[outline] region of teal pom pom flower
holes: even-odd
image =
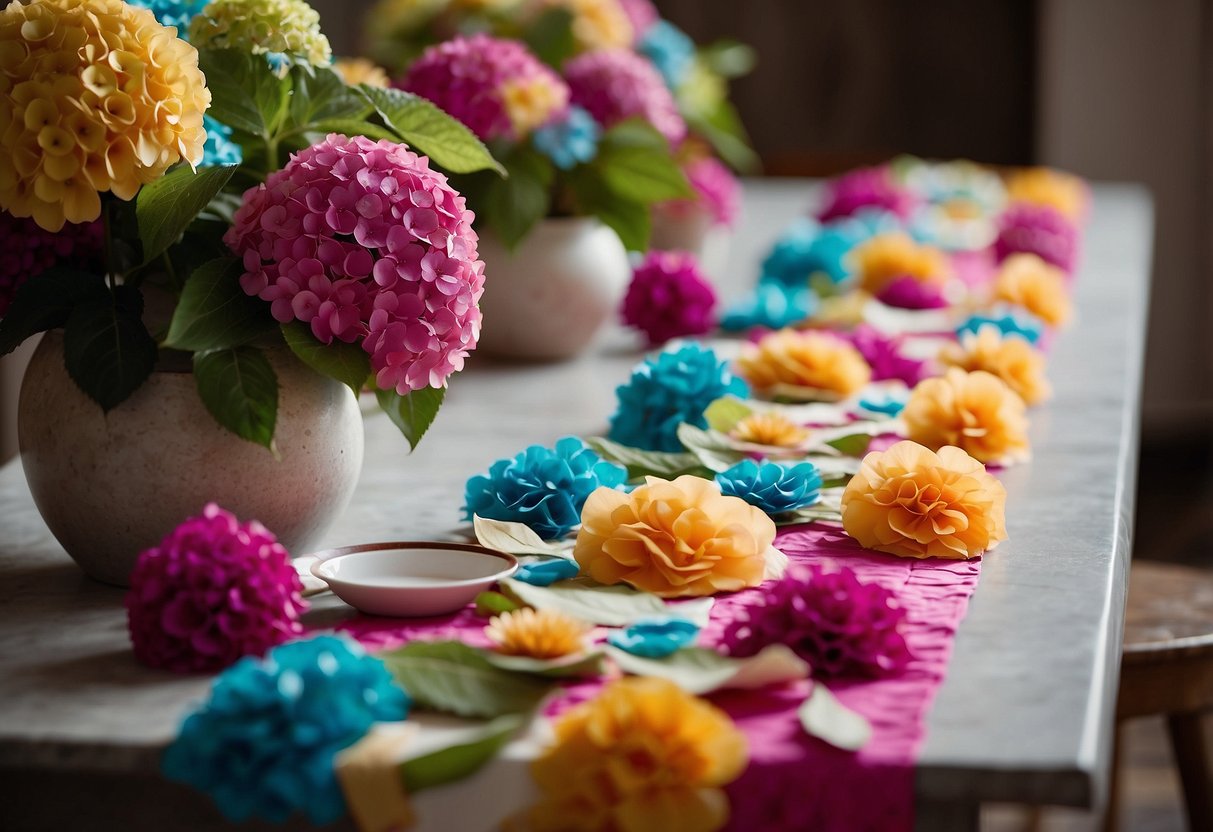
[[[263,659],[245,658],[222,673],[211,688],[209,700],[186,718],[177,737],[162,756],[162,771],[168,779],[190,785],[210,795],[227,819],[238,822],[255,816],[279,823],[301,809],[314,824],[323,825],[339,819],[346,809],[333,769],[333,755],[361,739],[375,722],[404,720],[411,702],[381,661],[368,655],[355,642],[332,636],[321,636],[309,640],[290,642],[271,649]]]
[[[514,457],[499,460],[492,465],[487,475],[474,476],[467,481],[465,492],[465,511],[467,520],[476,515],[490,519],[523,523],[545,539],[560,538],[579,523],[581,510],[590,493],[600,487],[617,488],[626,481],[626,471],[622,467],[604,460],[575,437],[564,437],[551,449],[535,444]]]
[[[660,658],[671,655],[678,650],[693,643],[697,637],[700,628],[689,620],[674,616],[655,616],[637,620],[633,624],[622,630],[612,630],[607,637],[608,643],[617,648],[634,655],[651,658]]]
[[[1040,319],[1024,311],[1006,309],[987,314],[975,314],[968,318],[956,331],[957,338],[961,338],[967,333],[977,335],[983,326],[995,326],[1004,336],[1017,335],[1034,344],[1040,340],[1043,329]]]
[[[823,481],[816,467],[811,463],[805,462],[789,465],[766,461],[745,460],[718,474],[715,479],[724,495],[738,497],[770,515],[782,514],[813,504],[819,499]]]
[[[532,135],[532,143],[539,152],[546,156],[561,170],[570,170],[578,164],[588,163],[596,157],[601,131],[599,125],[585,109],[571,105],[563,116],[540,127]]]
[[[806,287],[792,288],[773,282],[760,282],[750,295],[734,304],[723,314],[720,324],[722,329],[735,332],[761,327],[776,330],[799,323],[810,317],[815,312],[818,302],[817,295]]]
[[[683,450],[676,434],[679,424],[686,422],[701,428],[708,427],[703,411],[716,399],[729,395],[747,399],[749,390],[745,382],[732,374],[726,363],[710,349],[694,344],[689,344],[677,349],[668,350],[646,360],[634,368],[629,381],[617,388],[617,408],[610,421],[609,438],[615,442],[643,449],[675,452]]]

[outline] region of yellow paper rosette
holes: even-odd
[[[1021,307],[1051,326],[1061,326],[1067,323],[1072,315],[1072,305],[1067,286],[1065,273],[1033,254],[1021,253],[1012,255],[1005,260],[999,269],[995,284],[995,299]]]
[[[783,386],[814,389],[842,398],[861,390],[871,380],[871,369],[857,349],[837,336],[823,332],[785,329],[764,336],[757,344],[745,344],[736,365],[737,372],[758,391],[771,391]]]
[[[797,447],[808,438],[809,432],[777,411],[751,413],[742,419],[729,431],[729,435],[738,441],[775,447]]]
[[[524,608],[502,613],[491,620],[485,631],[498,652],[508,655],[516,655],[539,659],[556,659],[577,653],[585,648],[585,639],[590,629],[589,625],[558,610]]]
[[[907,438],[933,449],[951,445],[957,446],[981,462],[1002,464],[1025,460],[1029,456],[1028,425],[1024,401],[1000,377],[984,371],[968,372],[953,366],[941,377],[925,379],[914,387],[901,417],[907,425]]]
[[[977,333],[967,332],[962,334],[959,343],[947,345],[940,353],[940,359],[943,364],[967,371],[985,371],[999,377],[1028,405],[1038,404],[1051,396],[1051,387],[1045,376],[1045,356],[1025,339],[1016,335],[1005,335],[994,325],[981,326]]]
[[[920,282],[938,286],[946,282],[952,273],[946,255],[938,248],[917,242],[904,232],[889,232],[877,235],[856,247],[849,256],[851,266],[857,278],[859,287],[873,295],[879,294],[886,285],[895,279],[908,277]]]
[[[1010,202],[1020,202],[1052,207],[1074,221],[1082,220],[1087,211],[1089,194],[1086,184],[1077,176],[1045,167],[1034,167],[1016,170],[1007,177],[1006,186],[1007,196]]]

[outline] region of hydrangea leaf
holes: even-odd
[[[170,323],[164,346],[189,351],[224,349],[248,343],[275,326],[266,304],[246,294],[240,287],[239,278],[243,271],[241,262],[229,256],[202,263],[187,279]]]
[[[604,586],[579,578],[542,587],[511,579],[502,582],[503,591],[527,605],[539,609],[554,609],[589,623],[604,626],[626,626],[640,619],[663,615],[679,615],[705,627],[713,599],[701,599],[676,605],[668,605],[657,595],[639,591],[623,585]]]
[[[626,121],[605,132],[600,140],[598,154],[591,165],[598,171],[605,186],[621,199],[645,205],[668,200],[691,197],[693,193],[689,183],[669,150],[668,142],[648,124]]]
[[[363,84],[357,88],[389,127],[404,141],[429,157],[436,164],[453,173],[470,173],[482,170],[493,170],[504,175],[504,168],[489,152],[481,140],[464,125],[427,100],[402,90],[374,87]]]
[[[703,467],[696,456],[690,453],[678,453],[643,450],[618,443],[604,437],[589,437],[583,441],[606,460],[623,465],[627,470],[629,478],[635,479],[650,475],[671,478],[688,473],[698,473]]]
[[[204,405],[220,425],[240,437],[263,446],[277,454],[273,444],[278,404],[278,381],[274,371],[262,350],[249,346],[240,346],[233,348],[194,353],[193,364],[196,386]]]
[[[326,120],[343,120],[359,122],[372,112],[372,106],[357,90],[347,86],[342,77],[330,68],[295,65],[291,70],[294,89],[289,108],[290,125],[297,130],[306,129]]]
[[[75,305],[88,301],[107,301],[109,294],[102,276],[75,270],[55,267],[26,281],[19,287],[7,312],[0,320],[0,355],[8,354],[33,334],[66,325]]]
[[[699,57],[711,71],[725,78],[734,78],[743,76],[752,71],[757,61],[757,54],[753,47],[732,39],[720,39],[697,50]]]
[[[64,327],[64,349],[66,370],[81,390],[108,412],[130,396],[151,374],[157,358],[157,345],[142,322],[143,297],[136,288],[121,285],[107,293],[81,301],[72,308]]]
[[[376,397],[381,407],[410,444],[410,449],[414,450],[435,419],[445,397],[445,388],[422,388],[402,397],[394,390],[376,390]]]
[[[529,48],[541,61],[558,70],[566,60],[576,53],[577,45],[573,30],[573,14],[568,8],[553,7],[545,10],[526,26],[523,38]]]
[[[286,112],[292,88],[290,76],[278,76],[262,55],[255,56],[244,50],[232,49],[208,50],[199,50],[199,65],[205,75],[212,99],[208,114],[225,125],[264,140],[272,139]]]
[[[514,714],[501,716],[482,726],[477,726],[458,742],[444,748],[406,760],[398,768],[405,788],[409,794],[462,779],[471,775],[496,756],[525,721],[521,716]]]
[[[845,707],[823,684],[815,683],[811,691],[797,711],[802,727],[807,734],[822,740],[842,750],[856,751],[863,747],[871,737],[872,729],[866,718],[856,712]]]
[[[506,157],[505,164],[509,174],[507,178],[493,177],[486,183],[475,204],[478,210],[483,211],[485,220],[506,246],[511,250],[528,234],[532,227],[549,213],[551,198],[551,183],[554,177],[553,163],[537,151],[528,147],[520,147]]]
[[[785,645],[774,644],[766,647],[754,656],[742,659],[724,656],[709,648],[688,647],[662,658],[650,658],[635,655],[614,647],[606,647],[609,655],[623,671],[634,675],[662,677],[671,681],[690,693],[700,695],[723,689],[753,689],[808,678],[810,666]]]
[[[417,706],[467,717],[494,717],[531,711],[551,687],[551,683],[532,675],[508,671],[495,666],[485,657],[485,651],[454,641],[416,641],[380,656],[392,674],[413,698]]]
[[[600,169],[594,166],[580,166],[567,172],[565,179],[582,214],[594,216],[616,232],[624,246],[630,251],[642,252],[647,250],[652,226],[651,210],[644,202],[622,196],[610,188],[603,179]]]
[[[473,516],[473,526],[477,540],[482,546],[515,555],[542,555],[564,557],[569,557],[570,543],[549,542],[542,540],[536,532],[525,524],[491,519],[477,515]]]
[[[136,212],[144,262],[149,262],[160,256],[167,248],[179,239],[190,224],[229,181],[238,165],[227,165],[199,168],[196,173],[187,165],[180,165],[166,175],[142,188],[137,196]]]
[[[736,110],[727,99],[721,98],[704,112],[684,112],[688,126],[694,133],[703,137],[729,166],[743,173],[757,173],[761,168],[760,159],[751,146],[744,127]]]
[[[359,119],[326,119],[310,124],[304,134],[305,139],[313,139],[308,141],[309,145],[322,138],[329,133],[338,133],[348,136],[356,136],[361,135],[376,141],[381,140],[397,141],[397,137],[393,132],[381,126]]]
[[[347,343],[336,340],[326,345],[315,339],[308,324],[296,321],[280,327],[286,344],[297,357],[311,368],[350,387],[356,397],[371,376],[370,356],[356,343]]]

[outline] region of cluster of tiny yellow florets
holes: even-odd
[[[290,60],[318,66],[328,66],[333,59],[329,40],[321,33],[319,13],[303,0],[212,0],[190,23],[190,40],[201,49],[237,49],[253,53],[282,55]]]

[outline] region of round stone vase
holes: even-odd
[[[485,291],[480,303],[484,325],[476,351],[498,357],[543,360],[569,359],[586,348],[604,323],[617,313],[632,272],[626,251],[614,231],[592,218],[575,217],[542,219],[513,251],[508,250],[493,234],[482,234],[478,251],[485,264]]]
[[[681,204],[676,208],[660,204],[654,207],[650,249],[665,251],[685,251],[695,255],[705,275],[722,281],[726,275],[731,238],[731,233],[728,227],[716,224],[707,210],[699,205],[686,206]]]
[[[61,332],[48,332],[33,355],[22,384],[19,402],[18,435],[22,463],[35,503],[52,533],[85,572],[103,582],[125,586],[140,551],[157,544],[181,521],[200,512],[207,502],[217,503],[244,521],[257,519],[273,532],[293,556],[309,551],[348,504],[362,467],[363,425],[357,402],[350,389],[309,369],[284,348],[266,351],[280,383],[275,442],[279,456],[220,427],[199,399],[191,372],[157,371],[129,398],[106,414],[76,386],[65,370]]]

